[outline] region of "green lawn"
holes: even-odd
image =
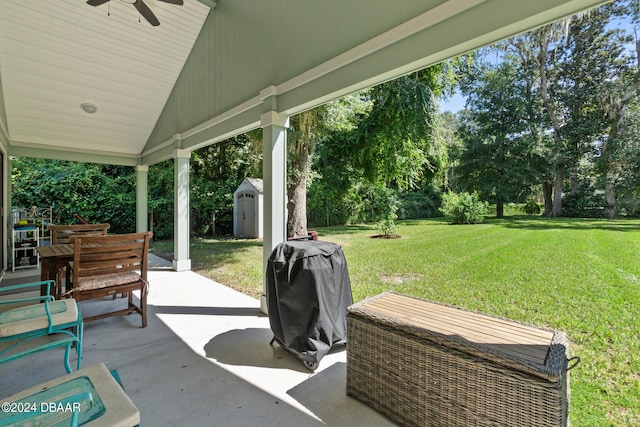
[[[640,220],[614,220],[550,219],[527,217],[512,217],[502,220],[490,220],[478,225],[451,225],[441,220],[401,221],[398,233],[403,237],[393,240],[371,239],[378,232],[371,226],[318,228],[320,239],[341,244],[348,264],[354,298],[358,301],[388,290],[392,290],[516,320],[565,331],[570,336],[570,353],[581,358],[581,363],[571,372],[571,426],[607,426],[640,425]],[[192,242],[191,257],[195,271],[254,296],[260,295],[262,286],[262,247],[259,241],[204,239]]]

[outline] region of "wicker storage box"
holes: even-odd
[[[347,318],[348,341],[347,346],[347,394],[365,402],[401,425],[422,426],[567,426],[569,422],[569,407],[568,342],[565,333],[540,328],[395,293],[386,293],[349,307]]]

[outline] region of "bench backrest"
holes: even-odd
[[[88,224],[66,225],[49,225],[49,229],[51,234],[51,244],[66,244],[70,243],[71,238],[75,236],[95,236],[106,235],[111,224],[105,223],[101,223],[99,224]]]
[[[76,236],[72,238],[72,244],[74,244],[73,283],[79,283],[79,278],[83,277],[117,273],[124,273],[130,271],[139,271],[143,280],[147,280],[148,253],[152,232],[98,236]]]

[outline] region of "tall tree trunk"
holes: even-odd
[[[553,199],[553,207],[549,215],[553,217],[561,216],[562,212],[562,192],[564,184],[565,174],[565,168],[563,154],[563,142],[560,134],[562,126],[550,99],[548,88],[547,65],[548,48],[550,43],[551,36],[548,27],[546,31],[544,27],[537,31],[538,53],[536,60],[536,64],[540,77],[540,91],[543,104],[553,127],[553,136],[556,148],[557,155],[556,160],[556,176],[554,184]]]
[[[570,194],[574,196],[577,192],[578,186],[578,179],[575,173],[573,173],[571,179]]]
[[[288,174],[287,192],[288,202],[287,237],[302,237],[307,235],[306,195],[308,178],[310,171],[310,160],[314,145],[314,141],[313,128],[317,119],[316,113],[312,110],[298,114],[296,118],[297,128],[296,133],[296,140],[291,142],[289,151],[290,165],[291,169]]]
[[[544,203],[544,208],[542,216],[550,216],[553,208],[553,184],[547,181],[542,182],[543,197]]]
[[[307,183],[306,174],[294,174],[293,178],[289,180],[287,186],[288,202],[287,206],[288,210],[287,233],[287,237],[301,237],[307,235],[306,195]],[[307,167],[300,165],[301,169]]]
[[[500,219],[504,217],[504,202],[500,200],[496,202],[496,217]]]
[[[607,218],[614,219],[617,215],[616,203],[617,199],[616,188],[614,182],[615,182],[612,164],[610,157],[611,146],[617,136],[620,122],[623,114],[623,107],[615,110],[609,114],[617,116],[611,119],[610,129],[608,137],[602,147],[602,152],[600,160],[603,176],[605,180],[605,214]]]
[[[617,197],[615,183],[615,175],[613,163],[611,159],[611,152],[618,136],[619,126],[623,118],[626,105],[631,98],[626,96],[621,99],[612,99],[610,104],[606,106],[609,116],[609,133],[602,146],[600,159],[599,159],[603,176],[605,180],[605,213],[608,219],[614,219],[617,215],[616,203]],[[634,91],[638,89],[634,86]]]
[[[615,187],[613,183],[608,180],[605,184],[605,200],[607,204],[605,208],[605,212],[608,219],[613,219],[617,216],[616,201],[617,197]]]
[[[562,196],[564,185],[565,171],[562,156],[559,156],[557,162],[556,176],[553,189],[553,206],[549,216],[554,217],[558,217],[562,216]]]

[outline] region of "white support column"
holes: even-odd
[[[149,169],[148,165],[138,165],[136,168],[136,232],[143,232],[148,231],[148,173]]]
[[[191,153],[186,150],[177,149],[174,153],[174,251],[173,270],[178,271],[191,270],[191,262],[189,253],[190,233],[190,208],[189,199],[190,197],[189,168]]]
[[[279,114],[274,111],[270,111],[261,115],[261,125],[263,129],[263,183],[264,187],[263,210],[263,272],[266,272],[267,261],[273,249],[280,243],[286,241],[286,222],[287,218],[286,207],[287,203],[286,186],[286,130],[289,125],[289,117],[285,114]],[[266,294],[266,284],[263,273],[263,294],[261,298],[261,311],[267,313]]]

